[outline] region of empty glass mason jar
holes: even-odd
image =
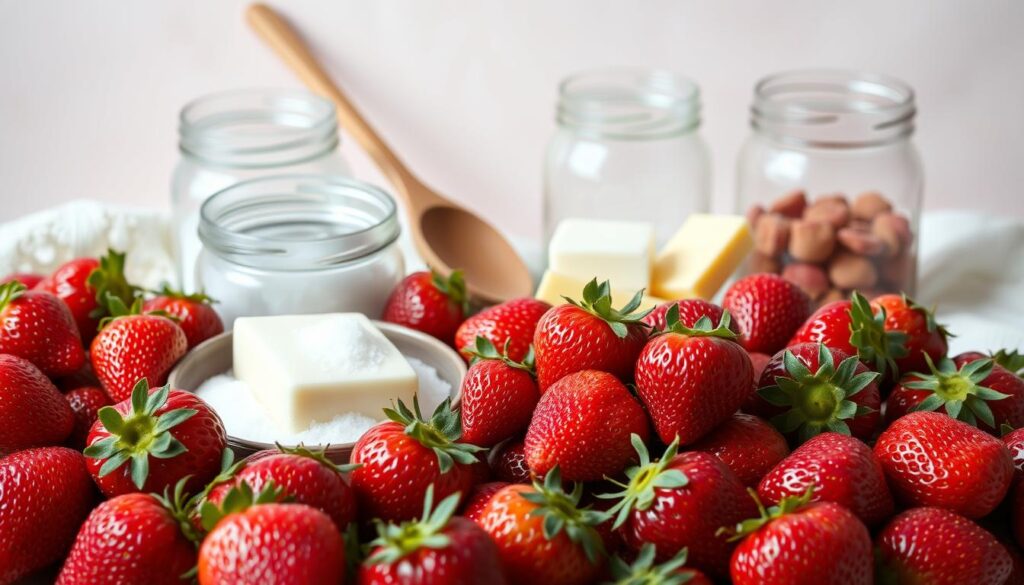
[[[869,296],[884,292],[913,292],[915,288],[917,237],[923,185],[923,167],[911,138],[914,128],[915,105],[913,89],[897,79],[872,73],[829,70],[783,72],[763,79],[756,85],[751,110],[752,133],[741,150],[738,163],[738,212],[746,213],[754,229],[755,249],[748,263],[748,271],[780,273],[798,285],[820,303],[847,297],[855,289]]]
[[[295,90],[254,89],[220,93],[200,98],[185,106],[180,115],[179,138],[181,157],[172,177],[172,202],[179,283],[187,290],[194,290],[194,268],[200,247],[197,232],[200,207],[209,196],[231,185],[247,179],[281,173],[320,173],[336,175],[349,175],[348,166],[337,151],[339,143],[334,107],[331,102],[308,92]]]
[[[698,85],[688,79],[667,71],[638,69],[611,69],[581,73],[567,78],[560,84],[557,111],[558,128],[548,144],[544,177],[545,198],[544,217],[545,241],[549,240],[559,221],[569,218],[639,221],[653,223],[659,245],[666,242],[690,213],[707,211],[710,187],[710,162],[707,147],[699,134],[701,102]]]

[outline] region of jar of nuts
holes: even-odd
[[[755,235],[755,248],[748,262],[747,271],[779,273],[802,288],[820,304],[846,297],[856,289],[869,296],[884,292],[915,292],[917,233],[924,177],[919,156],[911,140],[915,111],[913,90],[903,82],[882,75],[843,71],[818,70],[783,73],[768,77],[757,83],[751,113],[752,132],[739,156],[737,185],[739,211],[747,215]]]

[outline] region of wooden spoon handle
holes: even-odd
[[[334,102],[341,126],[352,135],[374,160],[409,204],[409,191],[420,183],[405,166],[324,70],[294,29],[273,9],[263,4],[251,4],[247,11],[248,22],[255,31],[286,63],[310,89]]]

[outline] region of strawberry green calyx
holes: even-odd
[[[171,515],[177,522],[182,533],[188,540],[198,546],[203,536],[192,521],[192,515],[196,502],[196,498],[190,497],[184,491],[186,485],[191,476],[186,476],[177,482],[172,492],[169,486],[165,489],[163,494],[151,494]]]
[[[655,565],[656,549],[654,543],[645,543],[641,548],[634,562],[630,565],[616,555],[611,561],[610,566],[614,580],[608,585],[682,585],[689,582],[694,578],[692,574],[678,573],[679,569],[685,566],[688,554],[688,549],[684,548],[673,558],[662,564]]]
[[[548,541],[556,538],[563,530],[570,540],[581,547],[590,562],[596,564],[605,554],[603,542],[594,527],[607,520],[608,514],[578,506],[583,493],[583,484],[575,483],[571,492],[567,493],[563,487],[559,468],[555,465],[545,477],[543,483],[534,480],[533,484],[534,492],[520,492],[520,496],[538,507],[529,514],[543,517],[543,535]]]
[[[107,254],[99,258],[100,266],[93,270],[87,277],[86,284],[95,291],[95,298],[98,304],[97,308],[90,313],[90,317],[97,319],[110,315],[112,311],[109,305],[109,299],[112,297],[120,300],[123,305],[130,306],[138,296],[140,289],[130,284],[125,277],[124,270],[126,258],[126,254],[109,248]]]
[[[211,305],[220,302],[207,295],[201,290],[194,293],[186,293],[180,290],[174,288],[168,283],[164,282],[158,290],[147,291],[154,295],[176,299],[186,300],[198,304]]]
[[[431,483],[426,492],[423,515],[420,520],[404,522],[400,524],[386,524],[382,522],[377,523],[378,537],[370,543],[371,547],[381,548],[367,559],[368,564],[391,564],[412,553],[423,548],[441,549],[450,545],[451,539],[443,533],[459,504],[460,494],[455,493],[442,500],[435,509],[433,505],[434,487]]]
[[[938,323],[935,318],[935,308],[928,308],[921,305],[909,297],[905,293],[901,293],[901,297],[904,303],[909,308],[920,313],[925,317],[926,323],[926,330],[930,333],[938,331],[944,338],[956,337],[943,325]]]
[[[724,527],[718,530],[718,535],[729,535],[729,542],[739,540],[756,531],[773,520],[798,511],[811,502],[815,488],[812,483],[803,494],[796,496],[790,496],[782,498],[779,504],[766,509],[754,489],[747,489],[755,502],[760,514],[758,518],[747,519],[737,524],[732,528]]]
[[[462,435],[461,419],[458,413],[452,410],[449,398],[439,405],[429,421],[424,420],[417,399],[414,395],[414,410],[410,411],[404,403],[399,400],[396,408],[383,409],[387,418],[405,426],[405,434],[415,439],[424,446],[433,450],[437,457],[441,473],[446,473],[451,470],[456,462],[472,466],[478,460],[475,454],[485,449],[474,445],[458,442]]]
[[[267,481],[259,493],[254,493],[246,481],[241,481],[227,493],[219,506],[209,501],[204,501],[200,509],[201,523],[205,531],[210,531],[225,517],[231,514],[238,513],[256,505],[273,503],[283,501],[283,490],[277,487],[273,481]]]
[[[1024,377],[1024,355],[1015,350],[1001,349],[991,354],[993,360],[999,365],[1020,377]]]
[[[734,340],[739,336],[731,329],[731,316],[728,310],[724,310],[721,319],[716,327],[708,316],[701,316],[692,327],[688,327],[680,321],[678,304],[673,304],[666,313],[666,328],[658,334],[669,333],[677,333],[693,337],[715,337]]]
[[[907,335],[902,332],[885,330],[884,325],[887,316],[884,307],[880,308],[878,315],[874,313],[868,300],[855,290],[852,294],[850,311],[851,321],[851,345],[857,349],[859,357],[863,362],[873,364],[875,369],[883,376],[890,371],[895,379],[899,374],[895,359],[904,357],[909,353],[906,346]]]
[[[639,464],[626,470],[627,483],[622,483],[610,478],[605,478],[623,489],[619,492],[608,494],[597,494],[600,499],[620,499],[608,512],[615,515],[614,528],[619,528],[634,510],[641,511],[649,509],[655,500],[655,488],[670,489],[684,487],[689,483],[689,478],[680,470],[667,468],[672,459],[676,456],[678,449],[678,437],[669,445],[660,459],[652,461],[648,451],[641,438],[635,432],[631,437],[631,442],[638,455]]]
[[[24,284],[19,281],[16,280],[0,285],[0,311],[3,311],[8,305],[11,302],[23,295],[27,288]]]
[[[98,473],[102,478],[128,462],[130,469],[130,477],[137,488],[142,489],[148,476],[150,456],[160,459],[169,459],[186,452],[187,448],[170,433],[171,429],[189,419],[198,412],[193,409],[174,409],[157,416],[155,412],[166,404],[170,389],[168,384],[149,395],[148,381],[143,377],[134,387],[131,397],[131,410],[125,418],[113,407],[108,406],[99,410],[98,418],[110,436],[95,442],[84,450],[84,456],[105,460]]]
[[[577,301],[568,297],[563,297],[568,303],[583,309],[605,321],[619,338],[625,338],[628,334],[628,325],[636,325],[649,327],[642,321],[654,308],[637,312],[643,299],[644,289],[639,290],[627,304],[620,309],[613,309],[610,284],[607,280],[599,284],[596,278],[590,281],[584,288],[581,301]]]
[[[787,408],[786,412],[772,418],[770,422],[785,434],[797,432],[801,443],[822,432],[829,431],[850,435],[850,429],[845,421],[870,413],[872,409],[856,403],[850,399],[872,383],[880,374],[873,372],[855,373],[859,362],[856,357],[849,357],[835,367],[832,355],[824,344],[818,343],[818,370],[812,373],[789,349],[784,352],[783,363],[787,376],[776,376],[776,384],[759,389],[757,394],[772,405]]]
[[[523,370],[535,376],[535,355],[533,345],[530,345],[527,352],[522,361],[515,361],[508,357],[508,350],[511,340],[507,340],[500,353],[490,340],[481,336],[477,336],[475,342],[475,347],[467,352],[471,357],[471,364],[483,360],[499,360],[511,367]]]
[[[315,451],[308,448],[302,443],[295,447],[287,447],[283,446],[279,443],[274,443],[280,453],[295,455],[312,459],[338,473],[348,473],[362,466],[362,464],[338,464],[333,461],[327,456],[325,447]]]
[[[100,320],[98,328],[101,330],[115,320],[128,316],[145,314],[159,316],[178,322],[178,318],[162,310],[143,312],[143,299],[140,297],[135,298],[130,306],[125,304],[121,299],[108,293],[105,305],[109,313]]]
[[[469,298],[466,287],[464,273],[461,269],[453,270],[447,278],[431,268],[432,281],[433,285],[461,308],[463,315],[469,315]]]
[[[978,419],[991,428],[995,427],[994,416],[987,402],[1005,399],[1008,395],[981,385],[984,380],[989,377],[995,365],[993,359],[981,359],[965,364],[958,370],[954,362],[944,357],[937,366],[926,353],[925,355],[931,374],[914,373],[921,379],[903,384],[907,388],[917,390],[926,390],[932,392],[923,401],[912,407],[910,411],[934,411],[943,406],[949,416],[977,426]]]

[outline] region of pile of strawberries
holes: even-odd
[[[516,299],[469,316],[462,277],[421,273],[407,276],[388,299],[384,319],[429,333],[454,346],[471,364],[457,400],[424,417],[417,404],[397,404],[355,444],[350,462],[330,461],[321,450],[281,447],[234,462],[217,414],[191,393],[162,386],[167,369],[194,340],[176,341],[191,317],[168,306],[147,315],[142,292],[129,286],[120,294],[90,277],[94,316],[105,325],[89,344],[97,391],[115,405],[95,407],[82,443],[71,434],[76,410],[58,392],[83,374],[84,346],[69,303],[14,283],[1,289],[0,358],[0,538],[0,583],[8,583],[49,565],[63,584],[95,583],[482,584],[488,585],[741,583],[964,583],[997,585],[1024,581],[1018,544],[1024,537],[1024,386],[1022,357],[1014,352],[948,356],[947,333],[927,310],[899,294],[835,301],[812,313],[809,297],[777,275],[757,274],[738,281],[725,293],[723,305],[682,299],[643,313],[638,296],[620,307],[612,302],[609,283],[590,282],[578,298],[554,307],[533,299]],[[46,333],[46,344],[24,343]]]

